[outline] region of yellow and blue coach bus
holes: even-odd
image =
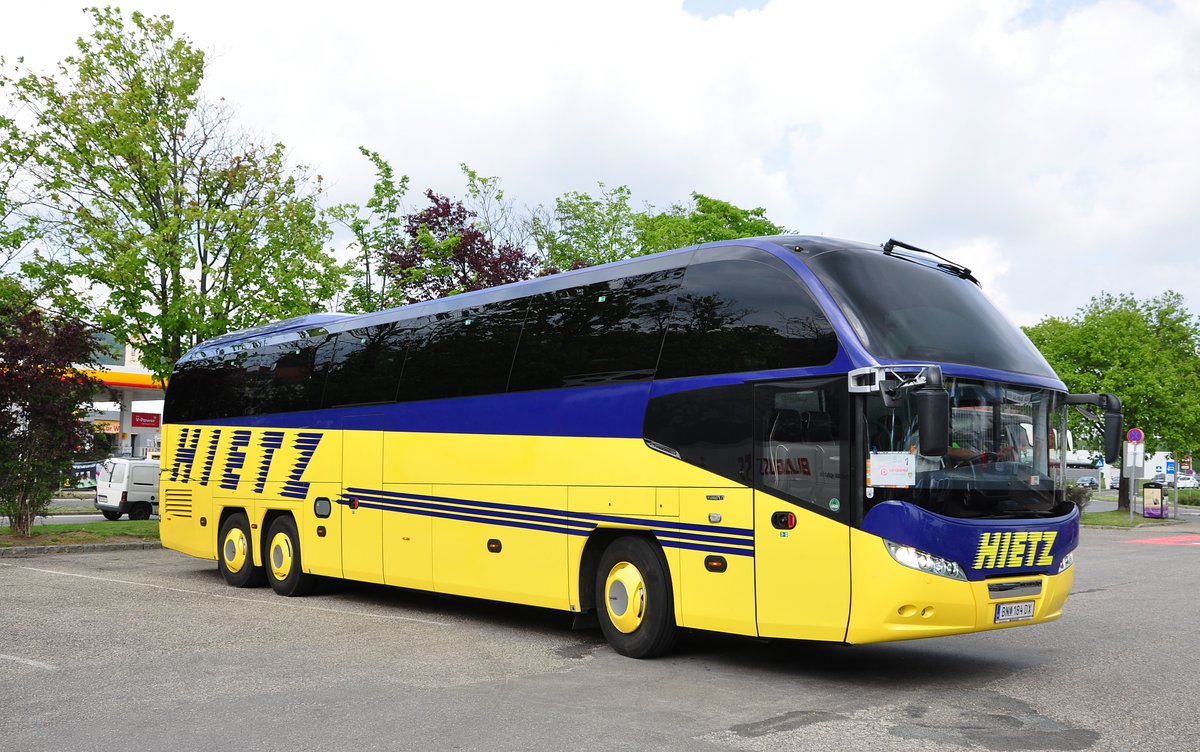
[[[1033,345],[988,302],[968,269],[896,240],[877,246],[812,237],[785,236],[706,244],[365,315],[312,315],[226,335],[200,344],[177,362],[166,395],[162,463],[161,534],[164,546],[216,562],[230,586],[268,583],[282,596],[304,595],[319,577],[342,578],[592,614],[617,652],[641,658],[666,651],[680,628],[765,637],[863,643],[963,633],[1058,619],[1072,582],[1079,512],[1064,496],[1064,431],[1068,404],[1089,403],[1104,412],[1107,454],[1116,455],[1121,406],[1113,395],[1071,395]]]

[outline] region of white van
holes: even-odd
[[[133,520],[145,520],[158,513],[159,475],[159,460],[150,460],[123,458],[109,458],[98,467],[95,505],[108,520],[117,520],[126,513]]]

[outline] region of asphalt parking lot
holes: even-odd
[[[267,589],[230,590],[209,563],[161,549],[0,559],[0,748],[7,752],[47,750],[443,750],[667,749],[672,750],[1191,750],[1200,736],[1200,666],[1194,651],[1200,622],[1200,522],[1147,531],[1086,529],[1077,559],[1078,575],[1065,617],[1057,623],[993,633],[887,645],[851,647],[693,635],[671,657],[646,662],[620,657],[607,648],[597,631],[570,631],[568,617],[551,612],[368,586],[344,585],[305,599],[283,599]]]

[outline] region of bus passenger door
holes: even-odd
[[[383,583],[383,512],[377,492],[382,489],[383,453],[383,432],[375,430],[355,430],[355,426],[377,416],[357,416],[344,419],[342,441],[342,500],[339,504],[342,524],[342,564],[344,578],[368,582]]]
[[[850,540],[847,462],[849,458],[848,427],[849,398],[844,376],[832,379],[802,380],[759,385],[755,387],[754,425],[754,514],[756,597],[759,636],[842,642],[845,638],[850,608]]]

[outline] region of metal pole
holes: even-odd
[[[1179,480],[1181,473],[1181,464],[1180,459],[1181,455],[1177,452],[1173,452],[1175,473],[1174,478],[1174,509],[1172,519],[1178,519],[1179,489]]]
[[[1135,502],[1137,466],[1136,459],[1136,447],[1129,441],[1128,452],[1130,471],[1129,506],[1130,512],[1129,518],[1130,526],[1132,528],[1134,518],[1133,514]]]

